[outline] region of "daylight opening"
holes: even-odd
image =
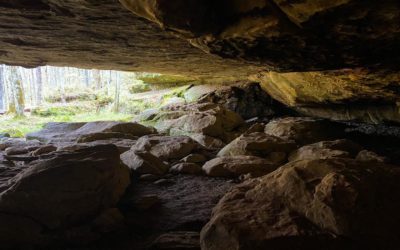
[[[180,92],[195,82],[193,79],[177,76],[170,76],[143,72],[139,73],[108,70],[84,69],[69,67],[57,67],[47,66],[30,69],[14,66],[0,65],[0,121],[2,125],[0,132],[8,132],[13,136],[22,137],[27,133],[41,128],[46,122],[83,122],[103,120],[129,121],[143,110],[174,102],[185,102],[179,98]]]

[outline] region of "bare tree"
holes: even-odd
[[[4,70],[4,66],[2,65],[0,65],[0,112],[3,112],[5,108],[5,98],[6,100],[5,91],[5,83]]]
[[[25,101],[23,87],[21,77],[21,73],[17,66],[11,66],[9,72],[10,70],[9,79],[11,96],[12,102],[11,100],[10,105],[8,110],[10,113],[14,113],[18,116],[24,116]]]
[[[43,84],[42,71],[41,67],[40,67],[36,68],[36,102],[36,103],[39,107],[42,103],[43,95],[42,97]]]

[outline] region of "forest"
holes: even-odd
[[[83,69],[68,67],[58,67],[46,66],[29,69],[15,66],[0,65],[0,133],[4,132],[9,133],[13,136],[22,136],[26,133],[41,128],[46,122],[55,121],[82,121],[105,120],[131,120],[133,116],[148,108],[153,108],[162,104],[167,98],[171,98],[180,87],[192,84],[194,80],[183,77],[146,73],[138,73],[109,70]],[[146,92],[155,94],[156,98],[148,98],[148,95],[142,95]]]

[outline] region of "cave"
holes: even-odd
[[[400,202],[400,3],[396,0],[230,0],[65,0],[2,0],[0,4],[0,65],[30,69],[41,67],[73,67],[85,69],[131,72],[148,72],[179,77],[189,84],[174,100],[154,109],[143,110],[128,121],[51,122],[19,139],[0,132],[0,249],[118,249],[209,250],[232,249],[239,250],[400,249],[399,215]]]

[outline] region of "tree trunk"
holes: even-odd
[[[43,96],[42,95],[43,84],[42,73],[41,67],[40,67],[36,68],[36,102],[36,103],[39,107],[42,103]]]
[[[9,111],[11,113],[15,113],[17,117],[18,116],[23,116],[24,114],[25,103],[24,94],[21,78],[21,74],[17,66],[11,66],[10,69],[10,82],[11,86],[10,90],[12,90],[12,95],[13,103],[10,104]]]
[[[114,106],[113,110],[116,114],[117,113],[119,112],[120,96],[120,81],[119,76],[117,72],[115,72],[115,78],[116,76],[115,83],[115,89]]]
[[[0,112],[2,112],[3,113],[5,109],[5,101],[6,97],[5,92],[5,87],[4,66],[2,65],[0,65]]]
[[[95,84],[95,88],[96,90],[100,90],[102,87],[101,78],[100,71],[96,69],[95,69],[91,72],[93,73],[93,77]]]

